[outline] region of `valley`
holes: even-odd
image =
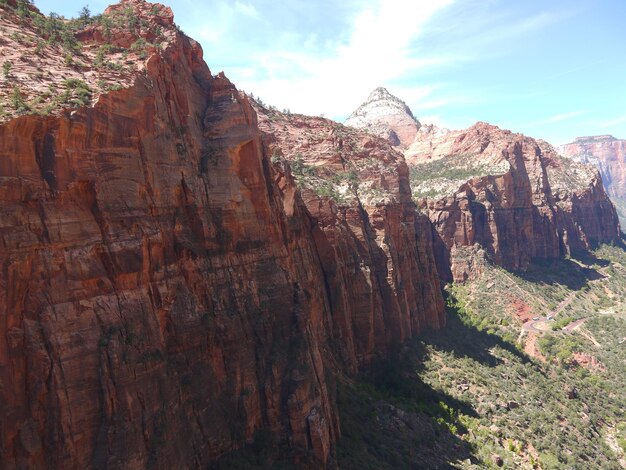
[[[238,89],[223,72],[211,72],[201,44],[181,31],[170,7],[141,0],[122,0],[93,17],[87,7],[74,19],[42,14],[30,0],[0,0],[0,51],[5,59],[0,84],[0,469],[35,468],[389,469],[423,468],[626,469],[626,248],[614,202],[623,197],[623,142],[610,136],[585,137],[563,148],[480,120],[464,129],[450,130],[417,119],[406,102],[377,86],[345,122],[278,109]]]
[[[581,269],[578,261],[569,260],[529,267],[530,275],[500,272],[500,268],[488,268],[480,278],[462,285],[447,287],[448,322],[445,332],[428,333],[402,350],[396,363],[385,362],[353,387],[361,405],[345,404],[347,419],[354,420],[359,434],[371,447],[358,446],[358,440],[347,438],[343,468],[391,468],[417,466],[432,468],[602,468],[609,469],[624,465],[626,439],[623,406],[626,395],[624,384],[626,313],[623,306],[626,272],[622,267],[626,254],[623,246],[603,246],[594,251],[593,264]],[[547,331],[525,333],[521,341],[516,337],[527,315],[544,316],[560,305],[563,309]],[[421,441],[409,443],[401,451],[393,446],[405,432],[437,439],[437,451],[429,453],[430,446]],[[381,435],[360,415],[374,416],[377,423],[392,422]],[[605,272],[603,280],[594,280],[601,268]],[[419,449],[411,461],[409,448]],[[561,281],[555,275],[562,272],[567,273]]]

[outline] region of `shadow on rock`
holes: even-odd
[[[451,353],[458,357],[468,357],[483,364],[494,367],[502,363],[501,359],[493,355],[491,351],[496,346],[502,348],[518,358],[524,363],[531,361],[529,357],[518,349],[515,345],[504,340],[499,336],[478,328],[472,324],[463,307],[459,305],[453,295],[447,293],[446,300],[447,325],[445,329],[438,331],[426,331],[421,338],[425,343],[430,345],[437,349]]]
[[[406,344],[387,359],[374,361],[370,370],[355,382],[345,382],[339,385],[338,400],[342,436],[338,444],[337,461],[340,469],[387,469],[410,468],[446,469],[463,462],[479,463],[473,454],[471,448],[460,436],[468,432],[458,418],[459,412],[474,417],[478,416],[470,404],[435,389],[424,383],[418,376],[416,369],[422,362],[425,351],[423,344],[416,341]]]
[[[596,257],[591,253],[584,253],[580,252],[572,256],[573,259],[558,259],[536,260],[524,271],[516,271],[515,275],[529,282],[541,284],[554,285],[563,285],[572,290],[579,290],[588,284],[588,282],[600,279],[604,277],[598,270],[592,267],[585,267],[574,261],[574,259],[584,264],[601,267],[608,266],[608,261]]]

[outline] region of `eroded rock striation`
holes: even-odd
[[[558,151],[565,156],[579,162],[593,165],[598,168],[607,192],[617,207],[623,227],[626,222],[626,140],[618,139],[610,135],[603,135],[599,136],[578,137],[574,142],[560,146]]]
[[[413,197],[437,229],[434,241],[440,274],[445,278],[462,281],[479,272],[486,259],[509,269],[525,269],[533,258],[547,258],[564,256],[574,249],[587,249],[594,243],[619,240],[619,224],[615,209],[605,192],[599,173],[591,167],[561,157],[555,149],[547,143],[480,122],[465,130],[451,131],[430,125],[421,126],[412,142],[404,151],[410,170]],[[361,123],[360,127],[367,130],[367,125]],[[377,115],[373,122],[381,121]]]
[[[342,158],[386,169],[380,174],[359,168],[345,176],[348,192],[365,185],[372,195],[343,206],[305,190],[302,198],[287,165],[272,164],[268,148],[280,148],[287,155],[292,143],[287,137],[261,134],[251,103],[221,74],[213,77],[203,60],[201,47],[172,26],[169,9],[139,0],[127,0],[107,12],[138,20],[129,26],[124,21],[91,25],[74,33],[83,39],[82,67],[56,62],[52,82],[63,73],[79,73],[88,88],[100,84],[85,102],[55,101],[47,114],[16,107],[0,126],[0,462],[4,468],[204,468],[220,456],[267,432],[291,448],[301,466],[333,466],[333,445],[340,433],[331,379],[335,373],[354,373],[374,356],[427,327],[443,326],[443,307],[426,218],[416,214],[402,157],[376,139],[360,135],[358,153],[342,152],[342,138],[331,132],[332,123],[300,119],[293,127],[316,126],[315,133],[328,130],[317,145],[302,149],[303,160],[340,171]],[[129,34],[116,48],[141,39],[159,42],[126,59],[132,64],[118,84],[105,62],[88,69],[109,37],[111,26]],[[30,87],[23,93],[30,103],[39,88]],[[8,9],[4,18],[26,21]],[[142,28],[160,32],[158,36],[141,35]],[[16,66],[16,78],[25,73]]]
[[[580,162],[594,165],[598,167],[608,194],[622,199],[626,199],[626,141],[618,139],[610,135],[603,135],[601,136],[578,137],[574,142],[560,146],[559,151],[565,156]]]
[[[444,316],[431,236],[431,227],[427,218],[418,214],[410,192],[408,169],[402,155],[394,150],[385,140],[323,118],[281,113],[258,105],[261,129],[267,133],[272,159],[280,168],[283,161],[288,161],[302,192],[304,204],[318,226],[313,234],[327,287],[336,339],[340,340],[342,356],[354,371],[360,362],[371,360],[373,351],[384,349],[392,342],[402,341],[418,333],[427,327],[438,328],[444,325]]]
[[[410,109],[402,100],[391,94],[384,87],[378,87],[369,95],[368,99],[352,113],[345,122],[346,126],[362,129],[388,140],[390,144],[401,149],[406,149],[414,140],[421,124],[413,115]]]
[[[465,168],[465,182],[444,196],[422,198],[421,206],[428,214],[451,253],[452,276],[455,280],[465,280],[471,273],[475,250],[459,249],[476,245],[485,252],[488,259],[508,269],[525,269],[533,258],[548,258],[564,256],[574,249],[588,249],[593,243],[617,241],[619,237],[619,224],[614,207],[605,192],[600,176],[594,168],[562,158],[549,144],[483,123],[479,123],[466,130],[450,132],[445,142],[447,155],[435,160],[441,173],[425,177],[420,173],[432,168],[432,163],[413,167],[414,176],[424,184],[449,172]],[[458,165],[459,161],[471,160],[471,165]],[[435,145],[432,154],[437,155]]]

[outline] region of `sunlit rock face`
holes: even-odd
[[[626,226],[626,140],[621,140],[609,135],[601,135],[601,136],[579,137],[574,142],[560,146],[559,150],[562,154],[579,162],[593,165],[598,168],[607,192],[616,206],[622,227]]]
[[[388,140],[391,145],[404,149],[408,148],[414,140],[421,123],[415,118],[407,105],[398,98],[390,94],[385,88],[379,87],[372,92],[364,103],[357,108],[345,121],[345,125],[365,130]]]
[[[389,160],[387,175],[378,178],[366,205],[339,211],[331,200],[303,198],[288,170],[271,163],[269,136],[260,131],[252,104],[222,75],[212,75],[203,60],[201,47],[174,27],[169,8],[133,0],[106,10],[137,21],[129,34],[112,35],[97,25],[78,33],[85,51],[79,77],[93,92],[79,103],[64,103],[44,115],[15,110],[0,126],[0,468],[205,468],[222,455],[268,433],[314,469],[333,464],[334,446],[340,430],[334,397],[334,375],[351,374],[395,343],[445,322],[430,236],[430,222],[417,214],[410,197],[407,168],[390,146],[358,156],[379,165]],[[128,55],[119,83],[108,67],[89,66],[97,48],[114,36],[121,48],[141,38],[159,43]],[[43,78],[53,84],[73,67],[45,54],[51,73]],[[155,23],[159,36],[140,33]],[[29,100],[39,92],[35,86],[23,92]],[[11,11],[2,20],[21,22]],[[384,202],[376,204],[377,190]]]
[[[626,140],[621,140],[609,135],[601,135],[603,136],[578,137],[574,142],[560,146],[559,151],[565,156],[580,162],[595,165],[599,170],[608,194],[622,199],[626,199]]]
[[[557,151],[549,144],[482,122],[463,130],[449,130],[430,125],[417,126],[409,141],[399,143],[391,141],[405,156],[410,172],[411,191],[414,199],[436,228],[435,247],[444,245],[446,249],[436,249],[439,272],[444,278],[462,281],[473,275],[486,259],[509,269],[525,269],[533,258],[563,257],[573,249],[587,248],[596,242],[616,241],[619,236],[619,224],[614,206],[608,198],[597,171],[589,166],[560,157]],[[405,104],[382,89],[377,89],[346,123],[374,134],[388,137],[402,132],[407,115],[416,122]]]

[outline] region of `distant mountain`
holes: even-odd
[[[419,123],[406,104],[383,88],[377,88],[345,123],[388,138],[403,135],[396,147],[403,152],[410,169],[410,183],[414,200],[431,220],[445,249],[439,259],[450,257],[438,265],[440,274],[461,282],[480,273],[484,258],[508,269],[525,269],[533,258],[557,258],[577,249],[588,249],[591,242],[608,242],[619,238],[618,220],[615,210],[606,194],[600,177],[594,168],[561,157],[550,144],[479,121],[468,129],[451,131],[431,125],[419,125],[414,133],[407,133],[407,122]]]
[[[414,117],[409,107],[397,97],[391,94],[384,87],[377,87],[369,96],[366,101],[357,108],[345,121],[345,125],[365,130],[373,134],[387,139],[393,146],[405,149],[413,142],[417,133],[421,126],[420,122]]]
[[[580,162],[594,165],[599,169],[603,182],[609,195],[617,207],[622,226],[626,226],[626,140],[618,139],[610,135],[602,135],[598,136],[577,137],[574,142],[560,146],[559,150],[563,155]]]

